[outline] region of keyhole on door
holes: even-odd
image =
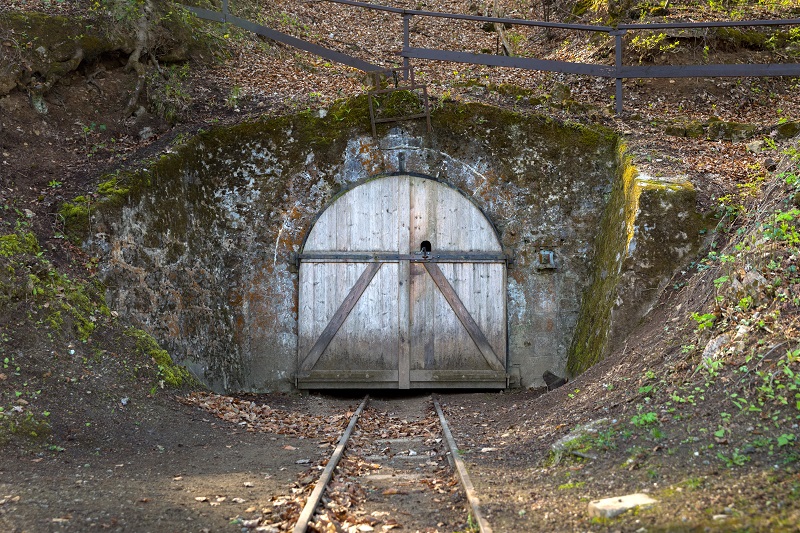
[[[430,241],[425,240],[427,241],[422,241],[421,245],[420,246],[420,250],[422,257],[426,259],[430,257],[431,249],[431,245]]]

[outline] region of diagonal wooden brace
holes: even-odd
[[[491,368],[496,371],[504,371],[504,366],[499,359],[483,333],[457,294],[436,263],[424,262],[423,265],[447,301]]]
[[[368,286],[383,263],[377,262],[367,264],[366,268],[333,316],[312,348],[303,360],[301,364],[301,371],[308,371],[312,369],[326,349]]]

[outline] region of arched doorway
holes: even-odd
[[[308,235],[299,256],[298,359],[297,385],[301,388],[475,388],[506,386],[506,259],[495,229],[477,206],[457,190],[430,177],[402,174],[368,180],[339,195],[319,216]]]

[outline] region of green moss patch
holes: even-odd
[[[72,332],[79,340],[86,341],[94,331],[100,318],[111,316],[104,302],[101,286],[92,283],[74,280],[59,272],[49,261],[42,257],[36,237],[31,233],[20,232],[0,236],[0,309],[9,316],[14,316],[18,308],[32,305],[29,316],[36,324],[49,327],[51,331],[59,335],[66,333],[64,328],[69,326]]]
[[[36,237],[33,233],[27,232],[4,235],[0,236],[0,256],[7,257],[22,254],[37,254],[40,250]]]
[[[155,339],[147,333],[141,330],[134,328],[128,328],[124,333],[136,340],[136,349],[143,355],[151,359],[158,369],[158,378],[166,385],[173,388],[180,388],[186,386],[196,386],[197,382],[186,368],[176,365],[166,350],[162,349]]]

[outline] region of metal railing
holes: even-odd
[[[608,26],[575,24],[413,10],[349,0],[324,0],[329,2],[367,9],[398,14],[403,17],[403,47],[399,54],[403,59],[403,67],[408,68],[411,59],[434,60],[592,76],[615,79],[616,83],[615,101],[617,114],[623,113],[623,79],[710,77],[755,77],[800,76],[800,63],[659,65],[623,65],[624,37],[630,31],[681,29],[701,29],[735,27],[800,26],[800,18],[772,20],[750,20],[746,21],[621,24],[615,27]],[[411,47],[410,24],[413,17],[424,17],[476,22],[605,33],[614,37],[615,65],[574,62],[415,47]],[[233,16],[229,11],[229,0],[222,0],[222,13],[198,8],[187,8],[201,18],[229,23],[263,36],[326,58],[367,72],[375,72],[384,68],[345,54],[326,48]]]

